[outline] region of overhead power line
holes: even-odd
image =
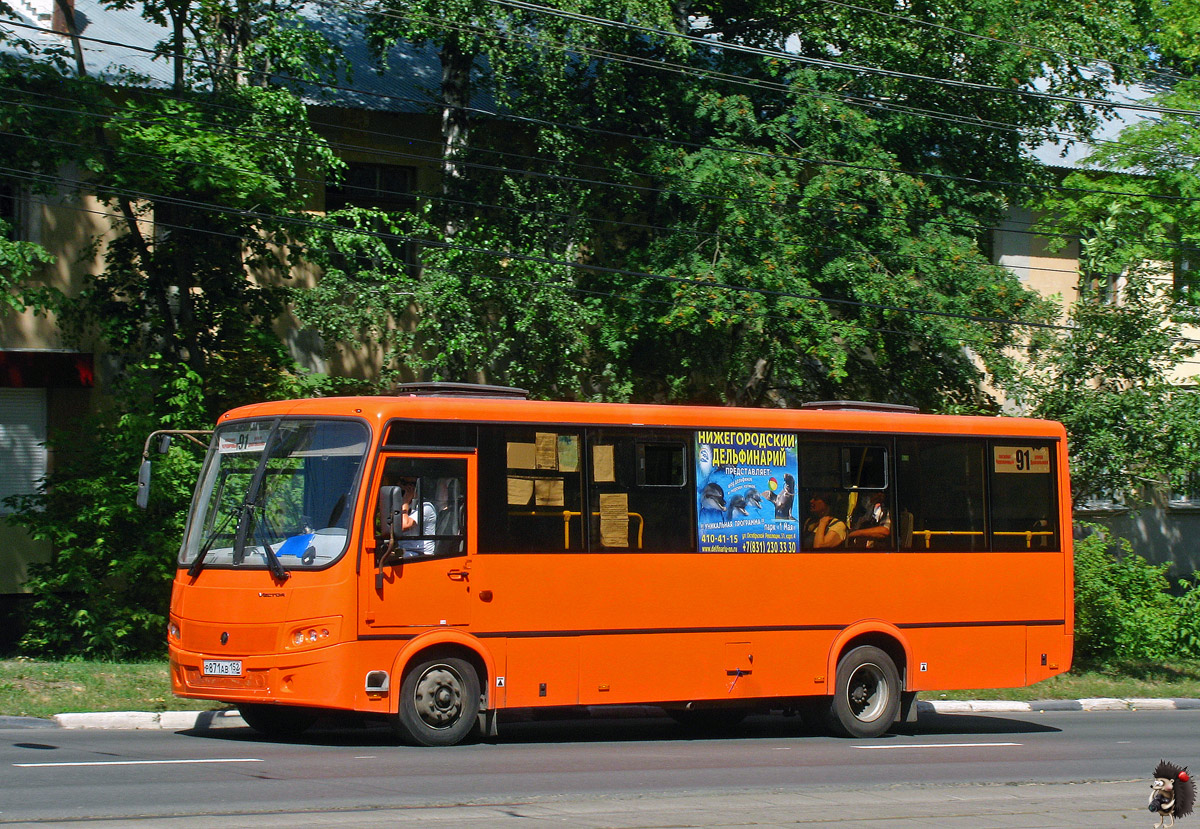
[[[1192,117],[1200,116],[1200,111],[1131,102],[1118,102],[986,84],[950,78],[944,78],[819,58],[781,50],[749,46],[621,21],[557,9],[523,0],[486,0],[491,4],[530,11],[570,20],[682,40],[696,46],[830,69],[897,79],[913,80],[951,87],[1053,102],[1077,104],[1106,109],[1116,108],[1150,113],[1179,115]]]

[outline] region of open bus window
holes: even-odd
[[[377,555],[391,561],[462,555],[466,554],[467,508],[467,463],[462,458],[387,457],[377,489],[376,531]]]
[[[283,420],[239,422],[222,426],[215,434],[197,492],[179,561],[186,567],[205,549],[204,566],[266,566],[268,547],[287,569],[324,566],[339,557],[346,548],[355,492],[367,446],[367,427],[352,421]],[[240,524],[244,527],[245,544],[240,556],[235,548]],[[259,485],[252,491],[257,476]]]

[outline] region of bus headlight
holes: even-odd
[[[317,647],[329,644],[336,634],[337,626],[337,619],[323,619],[315,623],[311,620],[290,630],[286,640],[288,649]]]

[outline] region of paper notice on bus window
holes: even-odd
[[[558,469],[557,446],[558,435],[554,433],[536,433],[536,469],[554,470]]]
[[[507,447],[507,467],[514,469],[534,469],[536,465],[536,445],[532,443],[524,443],[508,442]]]
[[[508,498],[507,503],[510,505],[528,505],[534,493],[534,480],[526,478],[510,477],[507,480]]]
[[[995,473],[1024,474],[1047,474],[1051,471],[1049,447],[994,446],[994,469]]]
[[[625,548],[629,546],[629,530],[628,495],[624,493],[601,493],[599,497],[600,501],[600,524],[601,542],[604,547]]]
[[[615,482],[614,465],[614,445],[593,445],[593,482]]]
[[[557,440],[558,462],[558,471],[573,473],[578,471],[579,457],[579,437],[572,435],[559,435]]]
[[[535,479],[534,487],[535,504],[539,506],[563,506],[565,502],[564,497],[564,482],[560,479]]]

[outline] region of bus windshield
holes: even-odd
[[[237,422],[219,427],[214,437],[196,495],[179,560],[180,566],[211,567],[282,565],[285,570],[323,567],[339,557],[346,548],[357,485],[368,443],[368,430],[363,423],[346,420],[269,419]]]

